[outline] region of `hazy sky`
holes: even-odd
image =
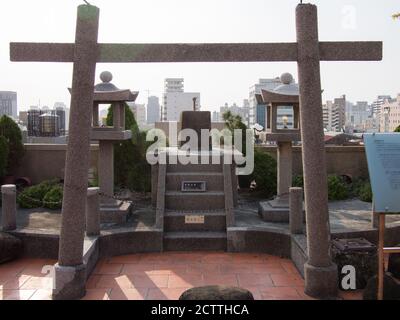
[[[100,8],[100,22],[99,41],[129,43],[198,42],[295,42],[295,6],[299,1],[291,0],[98,0],[88,0]],[[400,11],[400,0],[317,0],[311,1],[319,6],[319,20],[320,40],[331,41],[356,41],[384,40],[384,62],[322,62],[322,85],[325,90],[324,99],[331,99],[345,93],[350,101],[371,100],[379,94],[395,95],[400,92],[399,68],[400,46],[400,20],[396,21],[391,18],[392,14]],[[42,42],[74,42],[76,7],[84,1],[72,0],[19,0],[2,2],[0,25],[0,90],[18,91],[18,103],[20,111],[38,103],[52,107],[55,101],[62,101],[69,105],[70,100],[67,88],[71,85],[72,73],[72,64],[40,63],[10,63],[9,58],[9,41]],[[114,74],[114,83],[121,89],[129,88],[140,91],[138,103],[146,103],[148,94],[161,96],[163,88],[163,79],[167,77],[184,77],[186,91],[201,91],[201,104],[204,109],[217,109],[226,102],[241,104],[243,99],[248,98],[249,88],[261,78],[275,77],[286,71],[292,72],[297,80],[296,63],[197,63],[193,64],[97,64],[97,74],[107,69]]]

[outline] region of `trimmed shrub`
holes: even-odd
[[[61,209],[62,205],[63,195],[63,186],[60,184],[51,188],[51,190],[47,192],[43,199],[43,207],[54,210],[57,209]]]
[[[350,189],[348,184],[344,181],[342,177],[335,175],[332,175],[328,176],[328,196],[329,200],[345,200],[349,198],[350,196]],[[294,187],[299,187],[304,188],[304,179],[302,175],[296,175],[298,176],[294,176],[292,183],[293,188]]]
[[[17,201],[21,208],[31,209],[36,208],[42,207],[44,198],[49,191],[55,186],[59,184],[59,180],[48,180],[50,181],[45,181],[37,185],[27,188],[20,193],[17,199]]]
[[[153,143],[146,141],[146,132],[140,131],[136,121],[132,112],[127,104],[125,104],[125,115],[126,119],[125,124],[125,130],[132,130],[132,139],[130,140],[124,141],[114,146],[114,179],[116,187],[123,188],[127,188],[133,191],[143,192],[147,192],[151,190],[151,168],[146,159],[146,155],[147,147]],[[107,120],[107,125],[112,127],[113,121],[113,114],[111,106],[108,111]]]
[[[9,150],[8,143],[5,137],[4,136],[0,136],[0,179],[6,175],[6,172],[8,161]]]
[[[0,119],[0,136],[3,136],[7,141],[9,150],[7,164],[7,173],[12,175],[13,170],[18,166],[24,153],[24,147],[22,141],[22,134],[20,129],[18,125],[10,117],[3,115]]]
[[[329,200],[345,200],[349,198],[349,186],[344,182],[342,178],[336,175],[332,175],[328,176],[328,194]]]
[[[275,195],[277,191],[277,164],[276,160],[266,153],[256,149],[254,153],[254,171],[252,175],[252,179],[256,180],[257,186],[257,190],[263,192],[266,197],[271,197]]]
[[[358,198],[362,201],[372,203],[373,199],[373,197],[371,185],[369,180],[357,180],[353,185],[353,195]]]

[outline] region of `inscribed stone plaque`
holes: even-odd
[[[374,199],[375,212],[382,213],[400,213],[400,133],[394,133],[392,134],[365,134],[364,139],[369,171]]]
[[[190,216],[185,216],[185,224],[204,224],[205,222],[205,217],[201,215],[188,215]]]

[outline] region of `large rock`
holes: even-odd
[[[22,252],[22,241],[19,239],[13,236],[6,233],[0,232],[0,264],[13,260],[19,257]]]
[[[400,253],[391,253],[389,257],[388,268],[388,272],[390,272],[393,276],[399,280],[400,280]],[[400,248],[400,244],[396,246]]]
[[[255,300],[251,292],[245,289],[235,287],[215,286],[206,286],[204,287],[199,287],[190,289],[182,294],[179,300]]]
[[[386,273],[384,280],[384,300],[400,300],[400,283],[393,278],[393,277]],[[377,276],[373,276],[368,282],[363,294],[363,300],[377,300],[378,280]]]

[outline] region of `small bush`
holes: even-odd
[[[271,197],[275,195],[277,191],[277,164],[276,160],[266,153],[256,149],[254,153],[254,171],[252,175],[252,179],[256,181],[258,191],[262,191],[266,197]]]
[[[342,178],[336,175],[331,175],[329,176],[328,177],[328,194],[329,200],[345,200],[349,198],[350,191],[348,185],[344,182]]]
[[[6,175],[7,171],[8,157],[9,153],[9,149],[7,140],[4,136],[0,136],[0,180]]]
[[[43,199],[43,207],[54,210],[57,209],[61,209],[62,205],[63,195],[63,187],[61,184],[54,186],[51,190],[47,192]]]
[[[350,189],[349,187],[344,180],[339,176],[335,175],[332,175],[328,176],[328,196],[329,200],[345,200],[349,198],[350,196]],[[294,176],[292,183],[293,188],[294,187],[299,187],[304,188],[304,179],[302,175],[296,175],[298,176]]]
[[[359,198],[361,201],[368,202],[372,203],[373,197],[371,185],[369,180],[357,180],[353,185],[353,194],[354,196]]]
[[[59,180],[48,180],[50,181],[45,181],[37,185],[27,188],[20,193],[17,199],[17,201],[21,208],[29,209],[42,207],[43,200],[46,195],[53,187],[59,183]]]

